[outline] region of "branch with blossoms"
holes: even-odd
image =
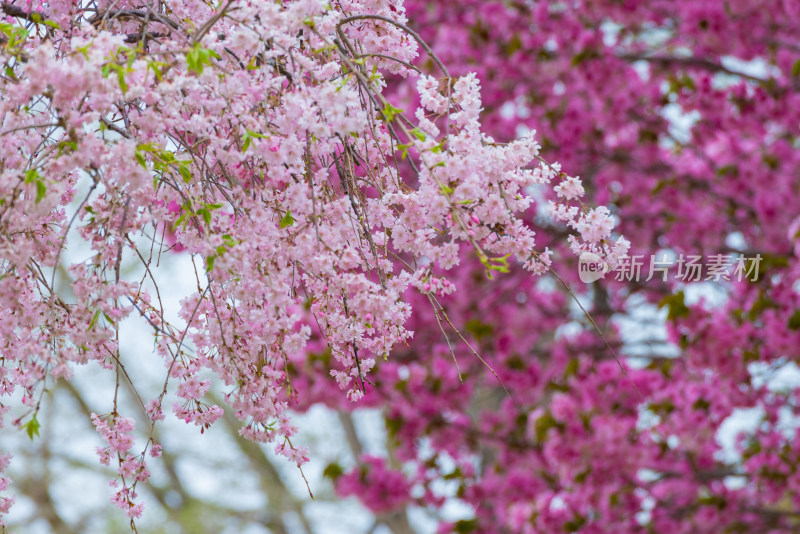
[[[314,328],[325,341],[337,365],[329,371],[350,400],[357,401],[367,392],[368,371],[413,334],[404,327],[411,310],[403,294],[411,287],[434,299],[457,290],[444,274],[456,266],[461,246],[472,248],[490,276],[507,271],[514,258],[536,275],[550,269],[549,251],[536,252],[535,232],[520,216],[536,203],[534,190],[560,178],[555,190],[564,201],[551,212],[580,232],[571,242],[574,251],[592,250],[612,261],[626,251],[626,241],[610,239],[613,222],[607,209],[571,206],[584,194],[579,181],[539,158],[539,146],[532,135],[504,145],[482,135],[480,85],[474,74],[454,79],[418,35],[406,26],[401,3],[351,1],[331,6],[315,1],[258,4],[231,1],[194,10],[180,3],[161,10],[127,1],[105,11],[55,5],[46,13],[3,4],[3,11],[17,21],[2,23],[0,135],[7,149],[0,159],[0,182],[7,194],[0,205],[0,249],[4,252],[0,286],[5,334],[1,349],[3,370],[13,369],[4,397],[22,388],[28,412],[17,420],[33,437],[40,397],[50,380],[70,377],[73,366],[93,362],[112,373],[116,391],[128,379],[119,340],[123,320],[139,316],[152,330],[155,349],[167,369],[160,393],[146,405],[150,432],[140,455],[131,455],[133,420],[118,414],[115,395],[109,414],[92,419],[107,445],[98,452],[104,464],[116,458],[121,487],[112,500],[133,520],[142,513],[134,488],[148,479],[144,453],[159,454],[152,434],[168,395],[174,395],[173,415],[204,430],[222,416],[222,407],[202,401],[214,378],[225,385],[225,400],[244,424],[239,434],[258,443],[275,443],[275,451],[300,467],[309,460],[306,450],[291,443],[297,431],[286,414],[295,393],[288,378],[290,356],[303,352]],[[180,323],[167,318],[159,290],[164,274],[159,267],[162,253],[190,256],[198,290],[181,301]],[[384,98],[385,74],[415,77],[422,107],[410,118]],[[419,47],[432,56],[445,78],[423,75],[410,65]],[[73,227],[93,253],[84,261],[67,263]],[[122,262],[139,266],[142,277],[125,279]],[[56,286],[56,271],[69,273],[68,287]],[[435,316],[453,326],[440,305]]]

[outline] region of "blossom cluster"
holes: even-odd
[[[277,442],[276,451],[300,466],[308,460],[307,452],[290,441],[297,431],[285,414],[297,395],[288,376],[294,360],[306,350],[313,334],[321,337],[332,358],[328,372],[354,402],[366,394],[369,373],[399,345],[410,340],[408,288],[415,287],[429,299],[451,295],[456,287],[447,278],[464,248],[478,258],[489,277],[516,263],[540,275],[550,267],[550,251],[536,249],[535,228],[521,217],[536,204],[534,190],[560,176],[556,191],[568,202],[578,202],[583,193],[580,183],[541,159],[534,135],[500,144],[480,131],[481,87],[475,74],[424,76],[409,64],[420,52],[400,1],[168,2],[153,5],[127,0],[86,5],[63,1],[1,6],[11,21],[0,24],[0,60],[6,67],[0,85],[0,131],[5,149],[0,159],[0,252],[0,309],[5,396],[22,389],[24,407],[36,417],[39,394],[54,377],[70,378],[72,365],[94,362],[117,376],[126,369],[119,341],[123,321],[135,317],[152,328],[156,353],[165,360],[165,387],[149,407],[148,445],[167,395],[175,393],[174,415],[205,430],[223,415],[223,407],[202,400],[214,381],[223,385],[225,401],[244,425],[240,434],[258,442]],[[128,453],[133,445],[131,420],[117,414],[116,395],[111,415],[92,420],[108,446],[99,451],[103,463],[117,462],[122,487],[113,498],[133,518],[141,514],[134,487],[148,478],[143,458]],[[569,239],[574,251],[593,250],[614,262],[627,242],[612,239],[609,210],[582,206],[562,219],[580,234]],[[188,255],[196,269],[197,291],[182,300],[178,323],[167,320],[159,292],[161,254]],[[386,75],[415,81],[423,105],[410,118],[386,99]],[[72,229],[92,251],[78,262],[66,252],[73,244]],[[127,277],[129,262],[139,267],[142,277]]]
[[[111,482],[115,488],[121,483],[121,488],[115,492],[111,499],[114,504],[125,512],[130,519],[139,518],[143,511],[143,504],[135,502],[137,495],[135,488],[137,482],[145,482],[151,477],[143,459],[130,454],[130,450],[134,445],[134,439],[132,435],[135,425],[132,419],[111,414],[102,417],[92,413],[91,420],[107,447],[98,448],[97,453],[102,464],[109,466],[113,458],[118,460],[118,479]]]

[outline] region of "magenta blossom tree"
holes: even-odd
[[[153,430],[166,411],[205,430],[223,415],[223,408],[204,399],[216,377],[225,402],[242,422],[240,436],[274,445],[275,451],[300,467],[309,460],[286,410],[304,395],[289,367],[305,355],[313,335],[332,356],[324,372],[328,385],[354,403],[372,389],[371,370],[412,334],[407,325],[414,293],[433,304],[432,316],[454,328],[439,300],[457,289],[447,276],[468,248],[489,276],[510,271],[511,261],[538,276],[551,265],[549,249],[535,245],[534,227],[522,219],[539,187],[552,184],[560,199],[550,210],[580,233],[572,242],[614,263],[627,252],[628,242],[610,237],[613,224],[608,208],[583,205],[581,183],[539,157],[534,136],[500,144],[481,133],[479,81],[473,74],[454,77],[413,30],[409,29],[400,3],[249,2],[146,4],[115,2],[84,5],[52,2],[39,6],[4,3],[2,105],[2,284],[3,303],[2,380],[6,417],[34,438],[39,432],[43,395],[53,380],[69,380],[75,364],[101,365],[114,388],[106,412],[90,416],[105,445],[98,449],[100,463],[115,467],[113,502],[133,520],[142,514],[136,488],[150,477],[145,458],[162,453]],[[134,437],[135,423],[117,404],[120,381],[137,388],[121,354],[120,335],[129,317],[145,321],[153,334],[155,352],[164,358],[164,386],[155,398],[136,396],[149,417],[141,443]],[[198,290],[181,301],[180,325],[165,318],[159,267],[161,254],[191,255]],[[412,80],[422,107],[406,114],[384,96],[386,74]],[[422,49],[440,69],[425,75],[410,63]],[[67,251],[79,241],[91,249],[88,259],[66,262]],[[142,266],[139,278],[125,277],[122,266],[130,260]]]
[[[503,141],[535,128],[545,152],[583,179],[583,185],[614,212],[620,230],[631,242],[630,256],[646,257],[640,276],[607,277],[588,287],[578,280],[578,269],[556,262],[552,267],[581,297],[592,319],[586,317],[559,283],[544,285],[517,270],[489,284],[474,267],[460,270],[456,285],[472,287],[449,296],[444,303],[452,322],[463,329],[512,394],[509,398],[484,369],[473,364],[463,346],[457,356],[468,379],[461,385],[450,359],[447,338],[420,313],[414,315],[415,344],[381,369],[388,425],[403,460],[419,466],[416,482],[433,491],[441,480],[458,481],[457,495],[475,510],[475,518],[442,527],[442,532],[790,532],[798,527],[796,381],[781,385],[772,377],[795,366],[800,338],[800,194],[797,110],[800,68],[795,4],[747,2],[406,2],[410,22],[454,73],[476,72],[481,81],[486,132]],[[666,253],[683,258],[705,258],[729,268],[717,277],[709,268],[697,277],[676,279],[682,265],[676,261],[668,278],[649,271],[651,256]],[[735,436],[735,455],[725,454],[719,436],[736,409],[756,409],[758,426]],[[367,476],[341,479],[342,492],[360,494],[367,504],[378,488]],[[564,227],[545,224],[538,227],[563,261]],[[739,257],[760,258],[760,274],[747,280],[734,276]],[[668,340],[657,339],[650,310],[659,305],[666,316]],[[614,351],[636,365],[625,372],[614,362]],[[632,323],[646,335],[635,338],[619,330]],[[415,95],[401,82],[395,90],[413,103]],[[420,68],[434,67],[422,57]],[[528,216],[541,223],[539,211]]]

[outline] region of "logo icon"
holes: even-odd
[[[580,255],[579,262],[579,276],[581,281],[588,284],[604,277],[610,270],[610,269],[606,261],[596,254],[588,252],[584,252]]]

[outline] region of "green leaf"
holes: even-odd
[[[718,508],[719,510],[723,510],[727,505],[727,501],[724,497],[717,495],[705,495],[698,500],[698,504],[702,506],[709,506]]]
[[[791,72],[791,75],[794,77],[800,76],[800,59],[798,59],[793,65]]]
[[[588,60],[594,59],[598,58],[598,53],[594,50],[586,48],[574,56],[571,61],[571,66],[576,66]]]
[[[406,159],[408,153],[408,149],[413,145],[411,144],[398,144],[398,148],[401,152],[401,158],[402,160]]]
[[[575,476],[574,481],[579,484],[585,482],[585,481],[588,476],[592,472],[592,468],[588,467],[579,473]]]
[[[570,358],[570,359],[565,367],[564,374],[564,378],[567,379],[574,375],[576,375],[579,369],[579,360],[576,358]]]
[[[147,61],[148,70],[152,70],[156,79],[159,83],[162,79],[162,68],[169,64],[152,60]]]
[[[181,215],[177,218],[174,224],[173,229],[177,229],[179,225],[180,227],[182,224],[184,229],[188,221],[188,216],[187,218],[188,213],[187,211],[183,211]]]
[[[426,136],[419,128],[415,128],[410,131],[410,133],[420,141],[423,142],[426,140]]]
[[[509,56],[523,47],[522,41],[518,35],[514,35],[508,42],[505,47],[504,54],[507,56]]]
[[[292,215],[291,210],[289,210],[281,220],[280,223],[280,227],[281,229],[285,228],[294,224],[295,220]]]
[[[745,365],[757,361],[760,357],[758,350],[744,350],[742,356],[742,360]]]
[[[194,72],[199,75],[203,73],[205,63],[206,64],[211,64],[211,58],[220,59],[220,56],[213,50],[202,48],[199,43],[196,43],[190,51],[186,53],[187,64],[189,71]]]
[[[759,317],[765,310],[776,307],[774,303],[762,288],[759,292],[758,297],[747,314],[748,319],[752,321]]]
[[[191,182],[191,178],[192,178],[190,170],[186,166],[182,165],[178,167],[178,170],[182,177],[184,181],[184,182],[188,183]]]
[[[689,316],[690,311],[689,307],[685,305],[685,296],[684,291],[679,291],[673,295],[668,295],[661,300],[659,304],[659,308],[663,308],[666,306],[668,309],[668,313],[667,320],[676,320],[676,319]]]
[[[487,279],[493,279],[492,271],[496,271],[502,273],[509,273],[508,259],[512,254],[508,254],[502,257],[496,257],[492,258],[488,257],[483,254],[479,254],[479,259],[486,269]]]
[[[800,308],[793,313],[788,322],[788,328],[792,330],[800,330]]]
[[[650,411],[657,415],[668,415],[672,413],[675,409],[675,405],[669,400],[664,400],[658,403],[651,403],[647,406]]]
[[[91,44],[84,45],[86,46],[76,48],[75,50],[83,55],[85,59],[89,60],[89,55],[88,51],[91,45]]]
[[[567,532],[577,532],[580,528],[586,524],[587,520],[584,516],[576,514],[573,519],[565,523],[564,527]]]
[[[493,333],[493,326],[489,324],[483,322],[478,319],[472,319],[466,323],[464,328],[470,333],[478,340],[491,336]]]
[[[128,87],[125,78],[125,71],[121,66],[117,66],[116,70],[117,74],[118,83],[124,95],[127,91]]]
[[[734,176],[738,176],[739,172],[738,166],[734,164],[728,164],[730,165],[725,165],[717,169],[716,172],[717,176],[725,176],[729,175]]]
[[[395,116],[403,112],[403,109],[397,108],[387,102],[385,106],[382,111],[382,113],[388,123],[394,120]]]
[[[252,143],[252,139],[262,139],[267,137],[265,134],[247,129],[243,137],[244,141],[242,151],[244,154]]]
[[[202,207],[197,210],[197,214],[201,215],[201,216],[206,224],[206,225],[210,225],[211,221],[211,213],[208,208],[204,207]]]
[[[47,189],[45,184],[43,180],[36,180],[36,198],[35,203],[37,204],[45,197]]]
[[[202,64],[198,65],[197,56],[191,52],[188,53],[186,58],[187,62],[187,66],[190,72],[195,72],[201,74],[203,70]]]
[[[156,153],[160,151],[159,150],[158,147],[151,143],[144,143],[137,145],[137,150],[140,151],[152,153]]]
[[[40,435],[39,430],[41,427],[35,413],[30,420],[22,426],[31,440]]]
[[[88,330],[91,330],[94,326],[98,320],[101,314],[101,310],[97,310],[94,314],[88,326]]]
[[[471,519],[467,520],[460,520],[455,523],[453,527],[453,532],[460,534],[468,534],[475,531],[478,525],[476,519]]]
[[[126,93],[128,87],[125,81],[125,70],[122,66],[112,62],[110,62],[102,66],[101,71],[102,75],[106,78],[110,75],[111,71],[114,71],[117,75],[118,83],[123,93]]]
[[[535,422],[534,426],[536,439],[537,443],[542,443],[545,441],[548,431],[552,428],[557,428],[559,425],[550,412],[548,411]]]
[[[77,142],[69,140],[65,140],[58,143],[58,149],[59,147],[58,155],[61,156],[64,152],[71,153],[77,151]]]
[[[28,30],[21,27],[5,23],[0,23],[0,31],[8,37],[6,44],[6,48],[12,48],[18,45],[26,39],[29,33]]]
[[[385,420],[385,424],[387,432],[390,438],[395,438],[398,434],[403,426],[404,422],[403,418],[395,418],[387,417]],[[406,384],[402,381],[397,383],[397,388],[401,384]]]
[[[343,468],[338,464],[334,462],[330,464],[324,469],[323,473],[323,477],[328,478],[334,481],[336,481],[344,472]]]
[[[144,159],[144,155],[141,150],[140,151],[137,147],[136,152],[136,159],[142,167],[143,169],[147,169],[147,160]]]
[[[35,183],[36,191],[36,197],[35,201],[37,205],[43,198],[46,194],[46,185],[44,181],[36,168],[26,170],[24,177],[24,182],[27,184]]]
[[[762,254],[762,261],[759,269],[761,274],[760,277],[764,277],[776,270],[780,270],[788,267],[789,263],[788,257],[783,255]],[[800,231],[794,236],[796,238],[800,237]]]

